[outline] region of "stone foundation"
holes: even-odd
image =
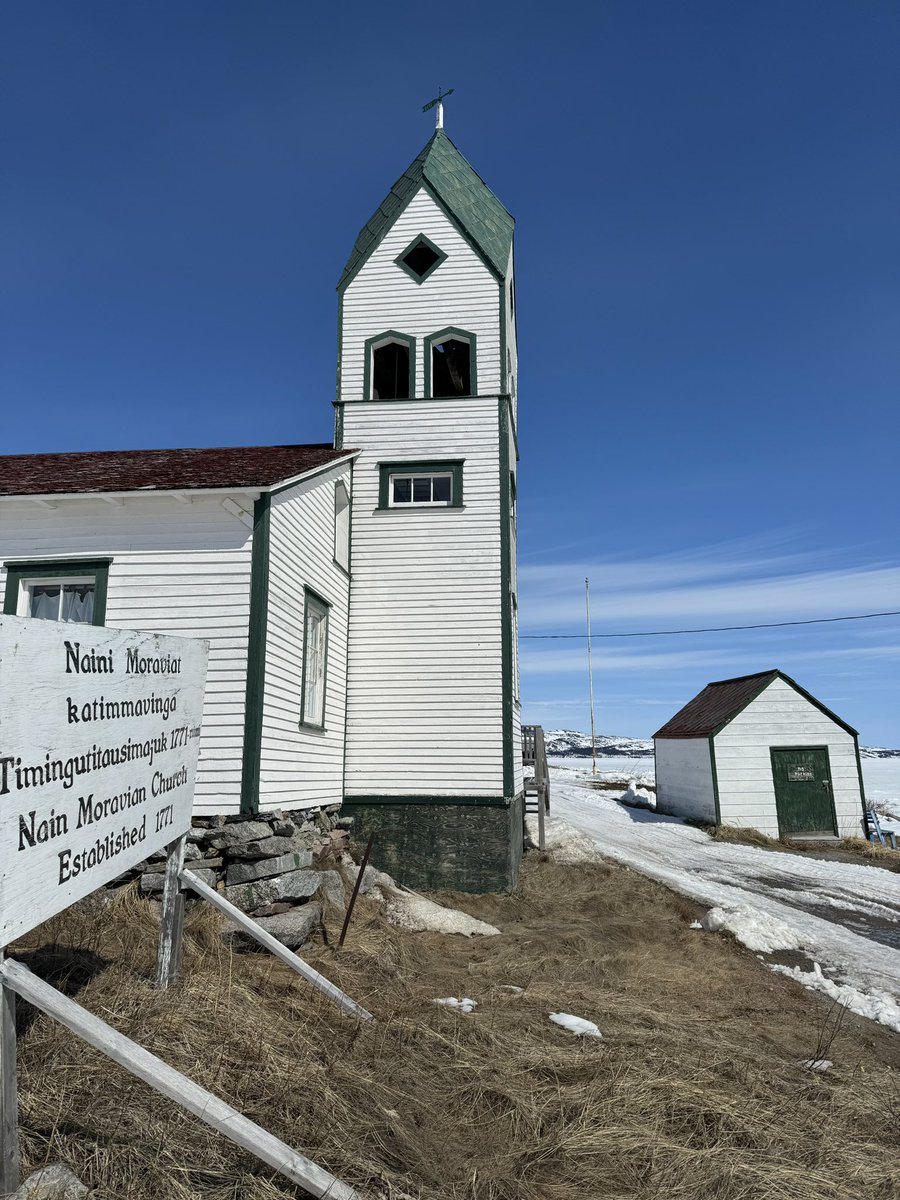
[[[290,947],[301,946],[321,925],[325,907],[340,911],[345,906],[348,885],[339,868],[341,858],[348,846],[350,818],[341,815],[338,804],[319,809],[194,819],[186,844],[185,867]],[[162,898],[166,853],[161,850],[115,881],[115,887],[138,880],[142,895]]]
[[[352,821],[352,837],[358,851],[372,832],[376,834],[371,857],[372,863],[401,883],[416,890],[457,890],[476,893],[510,891],[515,886],[523,854],[524,798],[520,796],[511,801],[472,804],[454,803],[442,799],[424,803],[346,801],[341,812]]]

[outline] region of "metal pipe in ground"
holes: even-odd
[[[371,832],[370,836],[363,856],[348,906],[338,944],[339,950],[343,946],[368,862],[370,854],[375,838],[375,833]]]

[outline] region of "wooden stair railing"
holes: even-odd
[[[540,850],[545,850],[545,812],[549,810],[550,802],[550,786],[543,727],[535,725],[524,725],[522,729],[523,764],[525,768],[533,768],[533,775],[526,775],[524,787],[525,813],[537,814],[538,822],[538,840]]]

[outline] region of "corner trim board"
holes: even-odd
[[[502,397],[498,402],[498,419],[500,487],[501,627],[502,719],[503,733],[502,757],[503,773],[503,788],[505,796],[512,797],[514,788],[513,703],[513,629],[510,588],[511,584],[511,559],[510,518],[511,514],[508,403]]]
[[[251,563],[250,596],[250,613],[249,617],[240,811],[245,814],[256,814],[259,810],[259,797],[267,634],[269,571],[271,494],[263,493],[255,503]]]

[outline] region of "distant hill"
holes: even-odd
[[[590,735],[568,730],[545,731],[545,744],[547,753],[557,757],[591,757],[592,751]],[[597,735],[597,754],[606,757],[636,757],[653,756],[653,739],[640,739],[611,735]]]
[[[590,735],[570,730],[549,730],[544,732],[547,753],[556,757],[591,758],[592,751]],[[611,735],[597,735],[597,755],[604,757],[644,757],[653,755],[653,739],[641,739]],[[883,759],[900,758],[900,750],[881,747],[860,747],[860,757]]]

